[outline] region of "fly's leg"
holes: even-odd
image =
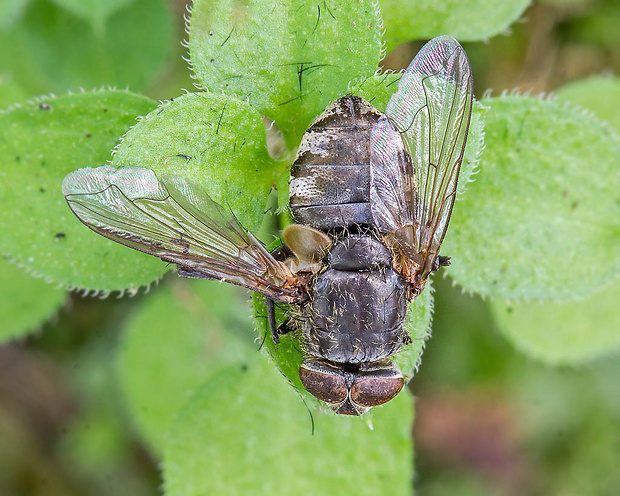
[[[275,308],[274,301],[267,297],[266,302],[267,316],[270,333],[273,340],[275,344],[279,344],[280,340],[278,336],[286,334],[294,330],[294,328],[289,324],[289,320],[286,321],[278,327],[276,327]]]
[[[274,343],[277,344],[280,342],[278,334],[278,330],[276,326],[275,311],[274,301],[268,297],[266,297],[266,304],[267,316],[270,333]]]

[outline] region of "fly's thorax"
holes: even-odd
[[[290,192],[290,208],[296,221],[323,230],[327,230],[359,224],[370,225],[372,221],[369,203],[370,189],[370,133],[381,115],[374,107],[364,100],[355,96],[346,96],[337,100],[322,114],[316,120],[303,137],[297,158],[291,169]]]
[[[404,385],[404,378],[399,368],[389,360],[383,360],[356,365],[345,363],[338,363],[314,357],[310,357],[303,362],[299,371],[300,378],[306,390],[319,399],[327,403],[338,414],[361,415],[371,408],[382,404],[394,398],[401,390]]]

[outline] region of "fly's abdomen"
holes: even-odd
[[[290,207],[295,220],[299,223],[323,230],[329,230],[354,225],[370,225],[372,221],[369,200],[370,176],[370,159],[369,138],[373,127],[381,115],[376,109],[359,97],[345,96],[336,101],[317,119],[306,133],[301,143],[297,159],[291,169],[290,192]]]

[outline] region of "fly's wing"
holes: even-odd
[[[116,169],[106,166],[92,169],[82,169],[69,174],[63,182],[63,193],[74,214],[87,226],[96,232],[119,243],[179,265],[183,272],[240,285],[264,294],[277,301],[289,303],[299,302],[303,296],[295,278],[284,264],[276,260],[252,234],[246,231],[232,214],[213,201],[201,187],[182,178],[171,176],[159,180],[151,170],[139,168]]]
[[[470,65],[464,50],[454,38],[441,35],[427,43],[414,59],[400,80],[398,90],[391,98],[384,115],[376,125],[371,135],[371,162],[370,201],[374,223],[392,247],[399,263],[404,264],[403,275],[421,290],[427,277],[436,265],[439,249],[445,235],[455,198],[458,177],[469,126],[473,97],[473,83]]]

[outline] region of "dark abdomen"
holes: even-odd
[[[370,161],[369,139],[371,131],[381,114],[373,107],[362,99],[355,96],[345,96],[336,101],[317,119],[306,133],[301,143],[297,159],[291,169],[290,192],[290,206],[293,216],[297,222],[325,231],[356,225],[368,225],[372,223],[369,201]]]

